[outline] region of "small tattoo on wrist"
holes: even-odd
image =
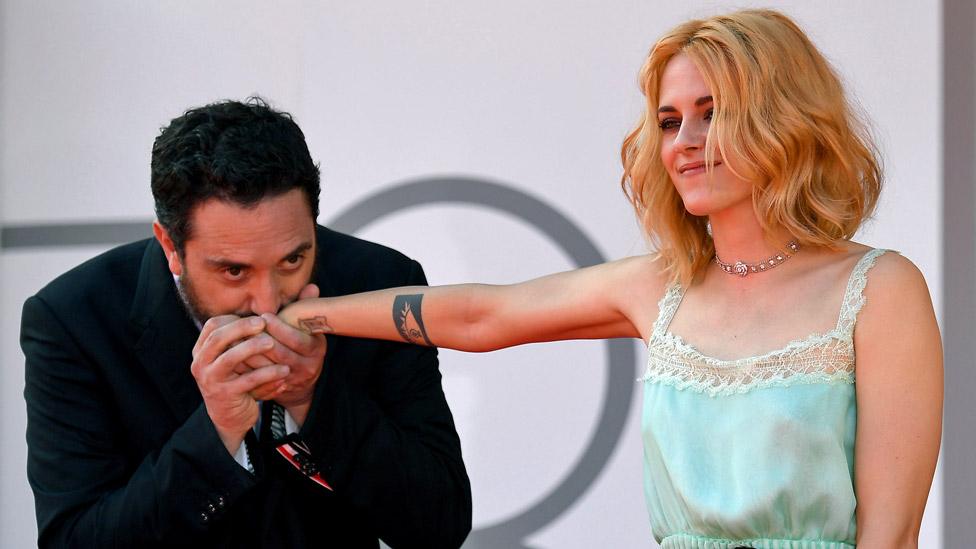
[[[399,295],[395,297],[393,305],[393,321],[402,338],[409,343],[420,345],[434,346],[427,334],[425,329],[421,311],[421,305],[424,294],[414,294],[410,295]]]
[[[327,334],[335,332],[327,322],[327,318],[324,316],[315,316],[317,317],[299,319],[298,322],[301,328],[310,334]]]

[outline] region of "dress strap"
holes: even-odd
[[[653,326],[653,335],[656,337],[662,337],[666,332],[683,298],[683,291],[681,287],[677,282],[673,282],[668,287],[658,304],[659,310],[659,314]]]
[[[850,276],[843,299],[836,329],[844,338],[849,339],[853,337],[853,332],[857,316],[865,302],[863,291],[867,282],[867,272],[875,263],[878,257],[891,250],[881,249],[872,249],[861,257],[855,266]]]

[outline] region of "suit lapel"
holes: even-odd
[[[178,420],[183,421],[198,408],[203,400],[191,372],[192,349],[199,332],[185,311],[176,290],[173,278],[166,263],[164,253],[156,241],[150,241],[143,256],[136,293],[130,319],[138,340],[135,347],[139,359],[159,389]]]

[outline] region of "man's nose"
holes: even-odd
[[[276,314],[283,303],[279,282],[275,276],[272,275],[256,280],[251,292],[251,310],[254,314],[258,315],[266,313]]]

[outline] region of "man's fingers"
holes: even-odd
[[[266,384],[283,381],[286,376],[290,373],[290,367],[282,365],[272,365],[256,369],[229,382],[231,390],[242,394],[251,392]]]
[[[241,318],[237,315],[227,314],[209,318],[203,326],[196,342],[193,348],[192,355],[195,358],[203,344],[214,330],[237,320]]]
[[[274,345],[270,351],[263,354],[251,356],[244,360],[244,365],[250,369],[254,369],[276,363],[281,364],[289,364],[287,362],[277,359],[274,353],[275,347],[281,347],[281,345],[275,342]],[[263,334],[256,337],[262,337],[262,335],[270,338],[267,334]],[[238,371],[236,367],[234,371]]]
[[[284,362],[277,360],[273,360],[266,354],[261,354],[259,355],[253,355],[233,367],[233,372],[239,375],[242,375],[260,367],[262,367],[278,363],[289,364],[289,362]]]
[[[300,300],[302,299],[315,298],[319,297],[319,293],[320,291],[317,285],[310,283],[303,288],[299,294],[298,299]]]
[[[237,370],[242,363],[246,366],[246,360],[269,351],[274,347],[275,343],[271,337],[264,334],[261,336],[248,339],[232,347],[224,352],[213,361],[208,369],[208,375],[214,376],[218,379],[224,379]]]
[[[253,367],[267,365],[267,363],[262,363],[263,360],[269,363],[285,364],[294,366],[306,358],[288,347],[283,343],[275,339],[268,332],[260,335],[273,340],[273,346],[267,351],[260,355],[247,360],[247,365]]]
[[[249,394],[256,400],[262,401],[265,400],[272,400],[287,389],[287,383],[283,380],[275,380],[261,385],[251,390]]]
[[[290,349],[298,353],[306,355],[310,354],[318,345],[322,344],[323,335],[312,335],[288,325],[276,315],[266,313],[261,316],[266,325],[265,329],[270,335]]]
[[[264,330],[265,322],[261,317],[252,317],[242,318],[215,328],[204,338],[202,332],[198,342],[202,341],[198,354],[194,357],[196,362],[207,364],[212,363],[235,343],[241,340],[248,340],[233,347],[231,350],[241,347],[250,341],[250,337],[259,334]],[[244,353],[242,359],[247,357],[255,353]]]
[[[245,366],[251,369],[266,366],[270,364],[283,364],[292,365],[302,358],[296,353],[267,333],[267,331],[250,338],[253,339],[264,339],[271,340],[272,344],[270,348],[261,354],[250,356],[243,361]],[[235,371],[240,370],[236,366]],[[262,346],[268,345],[264,342]]]

